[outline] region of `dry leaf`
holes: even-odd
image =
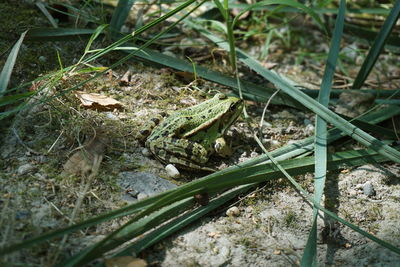
[[[108,267],[145,267],[147,266],[147,262],[145,260],[137,258],[130,256],[121,256],[123,257],[119,257],[108,259],[105,260],[105,266]]]
[[[94,93],[87,93],[80,91],[76,91],[75,96],[80,100],[82,105],[87,108],[97,110],[107,111],[117,109],[122,110],[122,103],[114,99],[100,94]]]

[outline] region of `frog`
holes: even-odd
[[[204,166],[208,161],[211,155],[215,153],[225,157],[229,154],[224,141],[223,137],[226,132],[237,119],[242,112],[244,105],[243,100],[234,96],[228,96],[222,93],[217,93],[214,97],[197,105],[176,111],[168,116],[164,113],[163,115],[153,119],[150,121],[155,125],[151,133],[148,129],[141,131],[148,134],[145,144],[146,148],[153,154],[156,159],[166,164],[172,164],[178,168],[192,170],[216,171],[215,170]],[[222,142],[218,142],[218,140],[223,140]]]

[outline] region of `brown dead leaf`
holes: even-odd
[[[147,266],[147,262],[145,260],[137,258],[130,256],[121,256],[123,257],[119,257],[108,259],[105,260],[105,266],[108,267],[145,267]]]
[[[87,108],[97,110],[104,111],[108,111],[116,109],[121,110],[122,108],[122,103],[110,97],[103,95],[95,93],[87,93],[80,91],[76,91],[75,96],[80,100],[82,105]]]

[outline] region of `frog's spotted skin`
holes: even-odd
[[[214,143],[216,139],[222,137],[226,131],[238,117],[242,111],[243,107],[243,101],[235,97],[228,97],[223,94],[219,93],[211,99],[199,104],[173,113],[160,124],[153,129],[146,142],[146,146],[153,154],[156,158],[165,163],[170,163],[182,168],[191,169],[212,170],[201,165],[208,161],[209,157],[214,151]],[[143,129],[145,135],[148,129]]]

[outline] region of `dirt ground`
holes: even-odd
[[[94,74],[68,73],[41,93],[39,99],[48,99],[44,103],[37,98],[29,101],[33,106],[22,111],[1,127],[0,156],[0,246],[16,243],[123,206],[152,194],[199,178],[201,174],[183,171],[180,178],[171,178],[162,164],[146,153],[137,135],[147,120],[164,111],[170,112],[200,103],[220,91],[229,93],[228,89],[206,81],[191,83],[172,69],[147,67],[133,60],[79,89],[87,93],[98,93],[119,101],[119,106],[110,109],[94,110],[83,107],[78,96],[73,92],[57,94]],[[298,266],[311,227],[312,209],[284,178],[277,181],[265,183],[170,237],[137,255],[151,266]],[[329,172],[323,204],[341,217],[397,247],[400,247],[400,164],[384,163]],[[400,256],[365,238],[348,228],[320,215],[318,226],[318,259],[320,266],[399,266]],[[123,224],[128,219],[118,219],[71,234],[67,238],[53,240],[29,249],[2,256],[0,263],[6,266],[55,266],[63,259],[94,243]],[[281,106],[270,105],[263,124],[262,141],[271,150],[314,135],[314,114]],[[32,43],[23,47],[13,75],[12,86],[28,81],[57,67],[57,61],[47,51],[59,50],[66,66],[81,56],[85,44],[53,42],[44,44]],[[252,121],[247,123],[242,117],[228,130],[227,139],[234,149],[234,154],[229,159],[211,158],[210,165],[215,168],[222,169],[258,156],[262,153],[252,136],[252,131],[257,130],[264,105],[248,101],[246,105]],[[322,76],[321,68],[307,62],[303,65],[295,64],[293,57],[283,55],[280,46],[275,44],[271,49],[276,55],[271,58],[280,64],[274,70],[289,77],[300,85],[315,89]],[[163,180],[163,187],[144,192],[127,183],[121,178],[124,173]],[[24,6],[14,16],[27,23],[46,24],[32,3],[25,1],[17,4]],[[309,192],[313,193],[313,175],[295,177]],[[379,63],[378,70],[393,71],[392,57]],[[1,48],[9,47],[18,35],[14,35],[0,42]],[[345,148],[359,147],[351,142],[343,142]],[[89,147],[87,156],[80,152],[81,146]],[[258,54],[260,47],[256,47],[249,53]],[[105,65],[115,60],[114,55],[107,59]],[[10,6],[0,5],[3,11]],[[96,162],[101,164],[93,171]]]

